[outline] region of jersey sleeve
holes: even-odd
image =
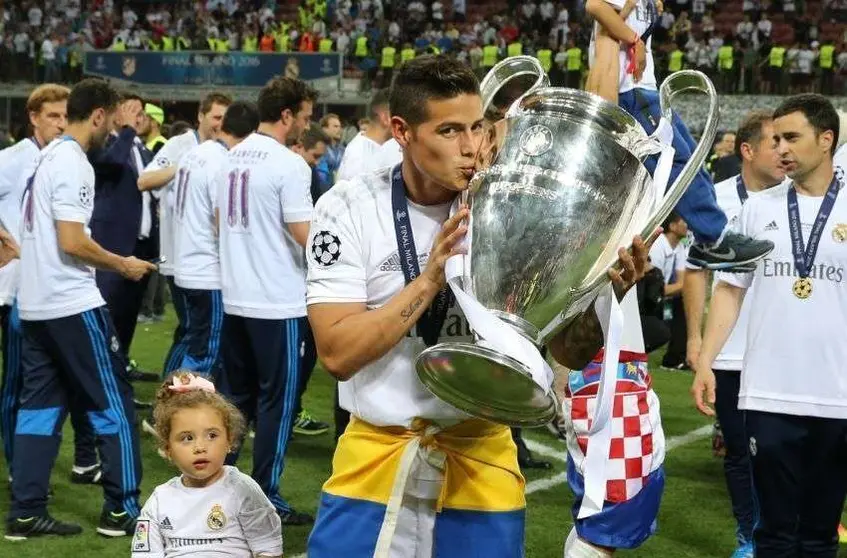
[[[293,166],[286,176],[281,188],[280,202],[282,207],[283,219],[285,223],[311,222],[313,210],[313,205],[311,195],[311,172],[309,166],[298,156],[298,164]]]
[[[151,162],[145,167],[144,171],[151,171],[160,170],[178,164],[180,158],[183,153],[181,142],[181,136],[177,136],[167,141],[157,153]]]
[[[753,198],[743,205],[734,231],[740,234],[751,236],[753,233],[753,221],[755,214],[755,208],[759,200]],[[752,284],[754,276],[754,272],[740,273],[722,272],[718,272],[716,276],[718,280],[739,288],[748,289]]]
[[[342,197],[338,195],[338,184],[319,200],[311,226],[307,251],[307,305],[322,303],[347,303],[367,301],[366,275],[366,265],[363,248],[363,239],[353,220],[352,210]]]
[[[241,499],[238,520],[247,543],[254,556],[271,556],[275,557],[283,555],[283,540],[281,530],[281,521],[274,507],[256,482],[248,476],[241,474],[239,481],[239,492]]]
[[[64,156],[59,165],[60,172],[52,172],[47,178],[52,181],[54,186],[51,198],[51,210],[54,220],[63,221],[86,223],[93,211],[94,195],[94,178],[93,173],[86,173],[79,161],[70,161]]]
[[[605,0],[606,3],[612,6],[619,11],[623,9],[625,5],[625,0]]]
[[[132,540],[131,546],[132,558],[164,558],[164,542],[159,525],[158,498],[155,490],[143,507],[137,521],[135,531]]]

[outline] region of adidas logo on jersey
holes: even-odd
[[[173,530],[173,527],[171,522],[167,516],[166,516],[161,523],[160,526],[162,530]]]
[[[775,231],[779,230],[779,228],[775,220],[773,221],[772,221],[764,227],[764,231]]]
[[[395,252],[379,266],[379,271],[388,271],[392,272],[401,271],[402,269],[400,261],[399,253]],[[418,255],[418,263],[422,271],[428,259],[428,254]]]

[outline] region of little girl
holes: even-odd
[[[275,509],[255,481],[234,467],[224,465],[225,458],[243,434],[245,422],[238,410],[218,394],[210,381],[190,373],[177,372],[159,389],[154,416],[160,445],[167,458],[177,466],[182,474],[157,487],[142,509],[132,542],[132,558],[165,558],[189,556],[216,557],[282,557],[281,523]]]

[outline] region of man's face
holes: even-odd
[[[221,128],[223,118],[227,109],[227,105],[217,103],[213,103],[209,111],[205,114],[201,113],[198,115],[199,129],[200,135],[211,140],[216,138]]]
[[[782,167],[790,178],[801,181],[819,166],[829,154],[830,148],[834,139],[832,131],[828,131],[818,134],[802,112],[797,111],[775,119],[774,124],[774,137],[777,142],[777,149]]]
[[[475,159],[483,137],[484,122],[481,97],[477,95],[462,94],[451,99],[443,100],[431,100],[427,102],[428,119],[415,127],[411,127],[399,118],[394,120],[394,136],[410,156],[419,172],[446,189],[456,191],[465,190],[474,173]]]
[[[310,100],[301,102],[299,111],[294,116],[291,131],[292,132],[299,136],[309,127],[313,110],[313,104]]]
[[[48,143],[60,135],[64,130],[67,124],[67,101],[50,102],[43,103],[39,111],[30,113],[30,121],[34,129],[45,143]]]
[[[95,110],[91,117],[92,131],[89,149],[98,149],[104,146],[107,138],[114,127],[115,123],[115,118],[117,111],[115,108],[108,110],[101,108]]]
[[[139,115],[138,122],[137,132],[139,136],[144,137],[148,136],[150,134],[152,127],[152,120],[149,115],[142,111]]]
[[[670,224],[670,232],[676,236],[681,239],[686,237],[688,233],[688,228],[687,224],[684,220],[680,218]]]
[[[722,157],[727,155],[733,152],[735,141],[735,133],[725,133],[722,137],[720,142],[715,146],[715,152],[718,157]]]
[[[305,160],[310,167],[314,168],[326,152],[326,144],[320,140],[310,149],[304,149],[302,155]]]
[[[754,172],[759,176],[766,180],[769,185],[775,185],[783,181],[785,176],[785,172],[780,163],[780,157],[777,148],[777,142],[774,137],[775,133],[773,122],[767,122],[762,125],[761,138],[759,142],[752,147],[752,158],[750,162]]]
[[[340,120],[337,118],[330,118],[327,122],[325,127],[323,127],[323,131],[334,141],[340,141],[342,134],[342,128]]]

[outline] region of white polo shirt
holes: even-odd
[[[175,257],[173,223],[174,196],[175,178],[161,189],[153,191],[153,195],[159,199],[160,239],[160,256],[166,258],[165,262],[159,266],[159,273],[166,276],[174,276],[174,270],[173,261]],[[191,130],[169,139],[162,147],[151,162],[145,167],[144,171],[158,170],[179,164],[182,157],[199,144],[199,137],[196,131]]]
[[[787,208],[788,182],[763,192],[749,199],[742,210],[739,222],[739,232],[755,238],[772,240],[775,250],[761,261],[753,273],[741,274],[719,273],[720,280],[745,289],[755,284],[755,290],[750,293],[749,320],[739,399],[739,409],[828,418],[847,419],[847,378],[842,371],[847,360],[847,344],[840,339],[847,328],[847,287],[845,273],[847,266],[847,243],[836,240],[835,229],[847,229],[847,196],[843,191],[839,194],[822,235],[810,277],[814,288],[809,299],[800,299],[793,294],[793,286],[797,278],[792,251]],[[808,242],[810,232],[823,198],[797,195],[804,242]]]
[[[311,198],[311,170],[302,158],[269,136],[254,132],[230,151],[224,168],[225,180],[220,183],[217,198],[220,221],[220,259],[225,313],[251,318],[284,319],[306,316],[304,250],[288,232],[287,223],[311,222],[313,208]]]
[[[19,312],[22,320],[49,320],[75,315],[105,304],[96,283],[94,269],[87,264],[63,252],[59,245],[56,221],[78,222],[84,225],[86,234],[90,236],[89,223],[93,211],[95,187],[94,171],[85,153],[76,141],[62,137],[51,142],[42,152],[32,185],[24,198],[20,265],[21,275],[27,279],[21,282],[18,297]]]
[[[204,290],[221,290],[218,238],[215,220],[215,209],[219,183],[226,180],[222,172],[226,163],[228,148],[218,140],[207,140],[190,151],[181,159],[177,173],[173,215],[175,258],[173,263],[176,284],[182,288]]]
[[[28,138],[18,142],[14,145],[0,151],[0,224],[20,243],[20,231],[22,211],[22,202],[27,182],[35,168],[41,150],[34,138]],[[18,287],[19,279],[19,260],[13,260],[0,269],[0,305],[10,305],[14,302]]]

